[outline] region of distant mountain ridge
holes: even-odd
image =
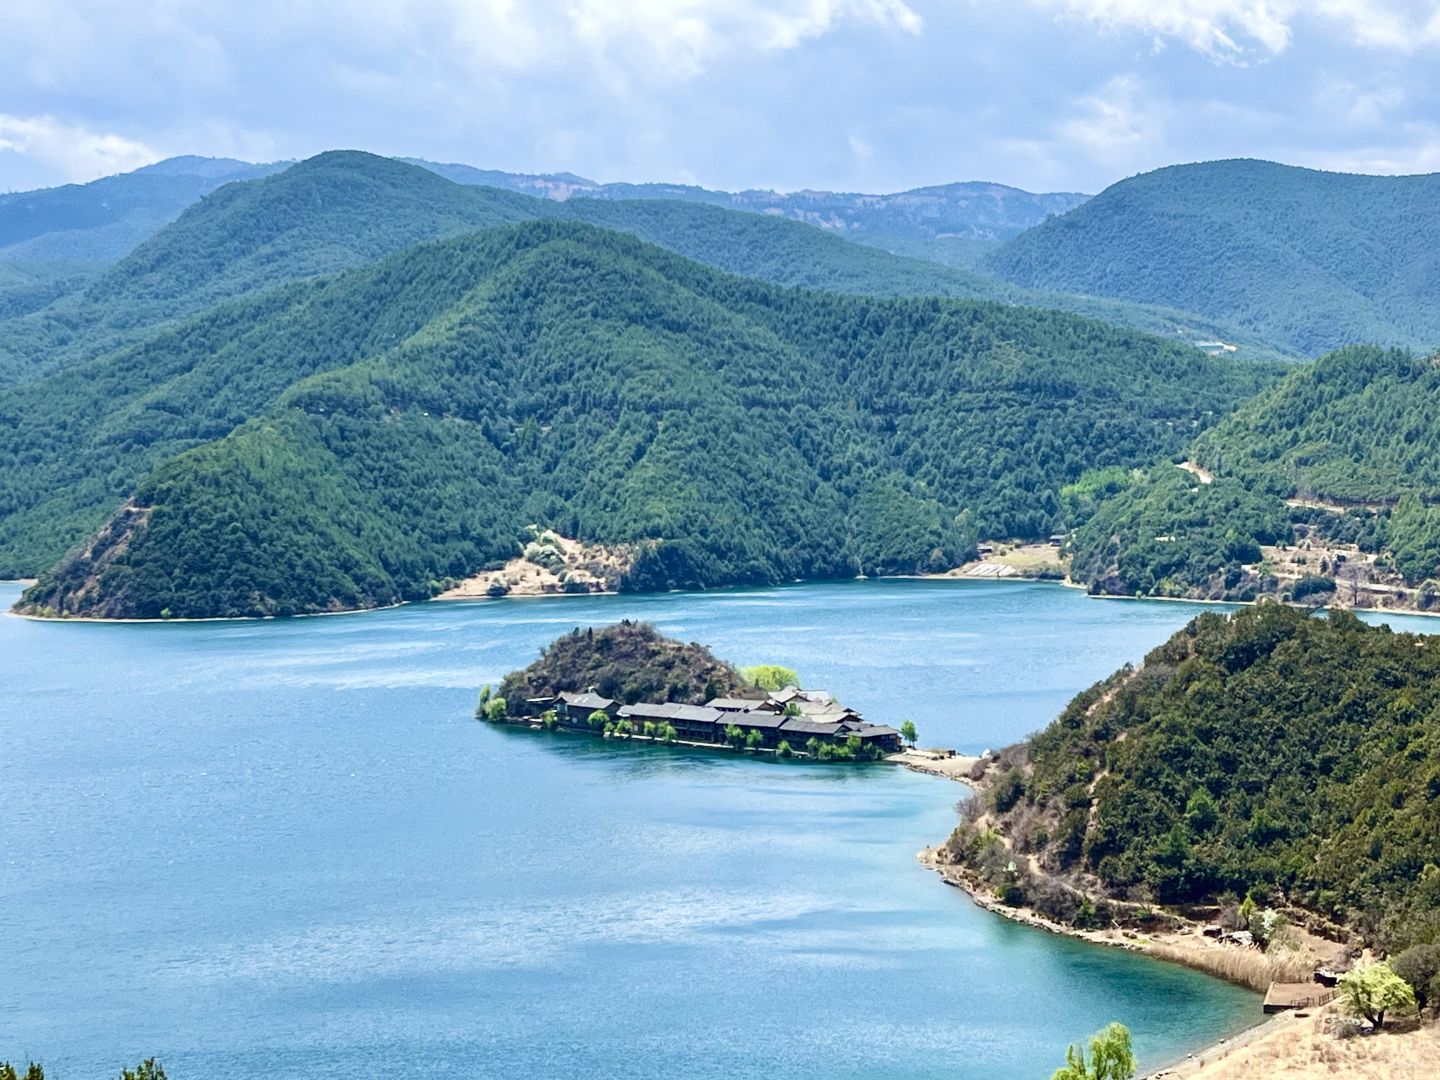
[[[558,201],[580,198],[632,200],[659,199],[698,202],[755,213],[783,216],[837,233],[848,239],[962,266],[974,261],[974,257],[955,257],[945,242],[999,243],[1057,214],[1062,214],[1089,200],[1089,195],[1067,192],[1036,194],[998,183],[971,181],[928,186],[892,193],[876,194],[805,190],[784,193],[756,188],[731,193],[692,185],[664,183],[600,183],[572,174],[522,174],[407,159],[459,183],[495,186]]]
[[[0,321],[0,385],[55,370],[141,338],[154,327],[226,299],[383,258],[414,243],[534,218],[586,221],[627,232],[725,270],[780,284],[862,294],[962,296],[1064,309],[1188,340],[1229,331],[1185,314],[1110,301],[1036,293],[968,271],[859,245],[793,220],[671,200],[541,199],[498,188],[460,185],[416,165],[355,151],[330,151],[253,181],[223,185],[196,203],[83,289],[38,312],[74,283],[74,277],[14,273],[13,314],[31,316]],[[5,281],[0,277],[0,313],[5,309]]]
[[[0,195],[0,262],[102,264],[118,260],[205,195],[227,182],[257,178],[283,169],[286,164],[255,164],[229,159],[182,157],[88,183]]]
[[[1075,209],[1024,232],[987,258],[984,268],[1023,286],[1178,307],[1231,322],[1309,357],[1349,344],[1399,345],[1429,350],[1440,344],[1440,174],[1391,177],[1324,172],[1247,159],[1167,167],[1121,181]]]
[[[705,204],[793,218],[855,239],[950,263],[972,263],[974,257],[946,258],[946,242],[969,241],[988,247],[1083,201],[1087,196],[1070,193],[1034,194],[1000,184],[965,181],[890,194],[853,194],[810,190],[786,194],[753,190],[731,193],[689,185],[657,183],[599,183],[568,172],[540,174],[516,173],[409,158],[403,159],[462,185],[495,187],[557,202],[579,197],[619,200],[662,199]],[[64,262],[104,264],[121,258],[203,196],[230,181],[261,178],[289,167],[293,162],[258,164],[231,159],[181,156],[88,183],[0,195],[0,262]]]

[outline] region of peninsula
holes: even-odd
[[[1366,625],[1345,611],[1321,617],[1267,601],[1231,615],[1203,614],[1148,655],[1139,669],[1128,666],[1076,697],[1056,721],[1031,739],[986,757],[972,777],[976,795],[962,805],[962,821],[945,844],[922,857],[987,908],[1041,927],[1178,961],[1266,993],[1266,1013],[1324,1007],[1354,979],[1388,980],[1400,1011],[1440,1001],[1440,819],[1434,813],[1440,793],[1440,680],[1434,639]],[[1376,1032],[1386,1020],[1382,1009],[1366,1017]]]

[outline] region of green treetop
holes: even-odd
[[[1416,1008],[1416,998],[1411,986],[1391,969],[1389,964],[1384,961],[1352,969],[1341,977],[1338,984],[1343,1005],[1351,1015],[1366,1019],[1376,1031],[1382,1027],[1387,1012]]]
[[[1112,1023],[1089,1039],[1090,1060],[1087,1064],[1084,1051],[1078,1044],[1068,1047],[1066,1065],[1053,1074],[1052,1080],[1130,1080],[1135,1076],[1136,1068],[1129,1030],[1122,1024]]]
[[[796,687],[800,685],[798,675],[794,670],[774,664],[762,664],[741,669],[741,674],[758,688],[773,692],[789,687]]]

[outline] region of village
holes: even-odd
[[[486,718],[535,726],[558,727],[612,737],[639,737],[691,746],[767,751],[781,757],[809,757],[819,760],[874,761],[903,750],[902,733],[895,728],[866,722],[856,710],[841,705],[827,691],[787,688],[759,698],[715,697],[701,705],[671,702],[626,704],[593,692],[567,692],[525,699],[515,715],[498,710]]]

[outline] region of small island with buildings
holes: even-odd
[[[771,666],[741,670],[714,657],[706,647],[665,638],[649,624],[626,621],[610,627],[572,631],[551,644],[534,664],[506,676],[497,692],[483,688],[476,716],[490,721],[703,748],[728,749],[819,761],[877,761],[901,752],[914,735],[913,725],[897,728],[869,723],[826,691],[799,689],[793,672]]]

